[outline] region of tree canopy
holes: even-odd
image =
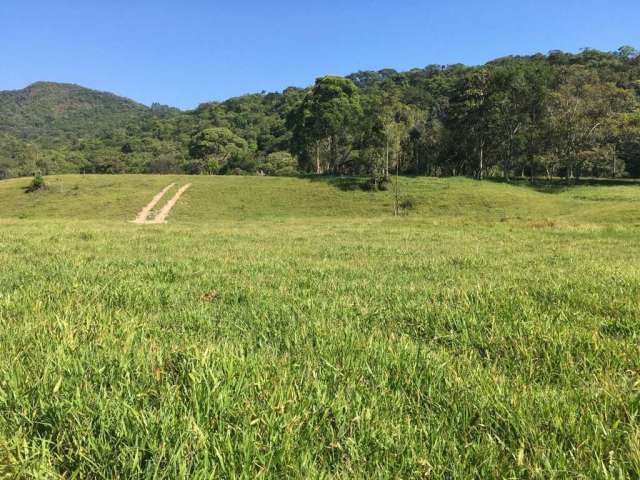
[[[111,173],[165,173],[169,172],[292,175],[301,173],[367,175],[382,181],[391,170],[418,175],[466,175],[481,178],[488,176],[564,176],[567,180],[584,176],[640,176],[640,55],[634,47],[624,46],[612,53],[587,48],[576,54],[557,51],[536,55],[503,57],[478,67],[433,65],[404,72],[388,70],[358,72],[346,77],[328,76],[319,78],[311,88],[290,88],[278,93],[259,93],[206,104],[187,112],[156,104],[149,107],[112,95],[69,85],[40,82],[20,91],[0,92],[0,178],[23,175],[74,172]]]

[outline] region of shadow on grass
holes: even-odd
[[[640,186],[640,179],[620,179],[592,178],[574,179],[568,182],[566,179],[558,178],[546,179],[548,178],[535,178],[532,180],[528,178],[513,178],[509,180],[493,177],[495,178],[487,178],[486,181],[523,187],[528,188],[544,193],[554,194],[564,192],[576,187],[587,186],[598,186],[602,187],[621,186]]]
[[[300,177],[314,183],[324,183],[337,189],[343,191],[353,191],[360,190],[365,191],[369,189],[368,183],[368,179],[364,177],[338,176],[321,175],[308,175]]]
[[[622,179],[590,178],[574,179],[569,183],[564,179],[555,177],[551,179],[543,177],[537,177],[533,179],[519,177],[506,180],[501,177],[489,177],[482,181],[500,184],[506,184],[531,189],[543,193],[555,194],[563,192],[579,186],[599,186],[603,187],[612,186],[640,186],[640,179]],[[298,178],[307,180],[314,183],[324,183],[337,189],[343,191],[372,191],[368,177],[346,176],[318,175],[303,175]],[[419,178],[419,176],[411,175],[403,175],[402,178]],[[437,177],[440,178],[453,178],[451,177]]]

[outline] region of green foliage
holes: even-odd
[[[389,189],[390,179],[383,174],[385,173],[376,172],[368,178],[366,182],[363,186],[364,189],[368,191],[385,191]]]
[[[220,173],[225,174],[242,175],[255,174],[258,167],[258,163],[254,157],[246,152],[239,152],[238,154],[232,155],[222,168]]]
[[[213,174],[225,169],[234,169],[240,167],[226,164],[240,163],[247,164],[246,153],[248,146],[246,141],[233,133],[230,129],[222,127],[213,127],[202,130],[193,137],[190,144],[189,151],[191,158],[195,159],[194,165],[195,171],[191,173],[202,173]]]
[[[298,174],[298,164],[296,159],[289,152],[283,151],[269,153],[260,167],[260,169],[264,174],[272,176],[294,176]]]
[[[187,113],[156,104],[149,108],[123,98],[70,85],[40,82],[17,92],[0,92],[0,178],[31,175],[36,169],[45,173],[256,173],[282,175],[265,161],[270,154],[289,151],[296,159],[298,172],[386,177],[398,166],[402,173],[436,176],[464,175],[479,178],[487,176],[519,177],[562,176],[569,182],[585,176],[640,176],[640,133],[629,120],[640,115],[640,57],[632,47],[624,47],[610,53],[587,49],[577,54],[553,51],[546,55],[504,57],[474,68],[462,65],[434,66],[402,72],[387,69],[376,72],[358,72],[345,78],[332,76],[319,78],[311,89],[288,88],[282,92],[247,95],[220,102],[205,103]],[[294,169],[285,167],[287,176]]]
[[[340,77],[329,76],[318,79],[313,88],[305,97],[297,110],[293,111],[288,120],[288,126],[293,130],[292,149],[309,169],[313,163],[316,173],[339,173],[343,171],[343,166],[348,162],[362,113],[358,87],[349,79]]]
[[[21,139],[47,146],[59,143],[71,143],[78,138],[99,136],[119,128],[137,124],[143,120],[148,111],[146,107],[131,100],[108,93],[91,90],[76,85],[47,82],[38,82],[18,91],[0,91],[0,130]]]
[[[46,187],[45,181],[43,177],[39,174],[35,174],[30,184],[26,187],[25,192],[30,193],[45,189]]]
[[[227,128],[207,128],[194,136],[190,146],[190,153],[193,158],[206,158],[212,156],[226,159],[231,156],[247,149],[247,142],[235,134]]]

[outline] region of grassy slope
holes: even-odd
[[[195,186],[176,208],[173,223],[217,223],[222,220],[273,220],[334,217],[343,218],[370,218],[387,217],[393,208],[392,192],[366,192],[352,186],[349,180],[338,182],[325,180],[260,177],[214,177],[131,175],[108,176],[92,175],[65,175],[47,177],[49,190],[32,195],[24,194],[22,189],[29,184],[30,179],[15,179],[0,182],[0,218],[120,221],[132,219],[151,197],[169,183],[191,183]],[[593,222],[599,224],[640,224],[638,185],[634,184],[602,187],[576,187],[555,193],[542,193],[526,187],[475,181],[460,178],[446,179],[402,178],[402,192],[417,198],[418,208],[412,219],[468,220],[482,223],[499,221],[580,223]]]
[[[50,191],[28,195],[20,190],[29,180],[0,181],[0,331],[0,473],[4,462],[7,476],[72,474],[84,477],[203,477],[213,472],[222,477],[269,475],[360,477],[422,477],[635,478],[640,473],[639,320],[640,269],[637,262],[640,191],[637,186],[578,187],[550,195],[521,187],[458,179],[403,179],[404,189],[418,198],[418,210],[405,218],[390,217],[390,194],[344,191],[324,181],[272,178],[99,176],[50,178]],[[127,223],[152,196],[171,180],[194,183],[164,226],[138,226]]]

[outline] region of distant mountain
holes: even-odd
[[[132,100],[115,95],[111,93],[96,91],[76,85],[50,82],[37,82],[21,90],[9,91],[0,91],[0,133],[6,133],[25,141],[36,141],[41,144],[48,144],[71,141],[81,137],[93,137],[112,130],[137,123],[146,116],[151,115],[153,110]]]

